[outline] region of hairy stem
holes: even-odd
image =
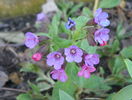
[[[95,0],[94,4],[93,13],[95,12],[98,7],[99,3],[99,0]]]
[[[4,88],[0,88],[0,90],[10,91],[19,92],[26,93],[28,91],[20,89],[9,88],[3,87]]]

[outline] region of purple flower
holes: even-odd
[[[78,76],[80,77],[83,76],[85,78],[90,78],[91,71],[92,72],[96,71],[96,68],[92,66],[83,65],[81,70],[78,72]]]
[[[63,70],[65,69],[60,69],[58,70],[54,70],[51,72],[52,76],[52,78],[56,80],[60,80],[61,82],[65,82],[68,78],[65,71]]]
[[[70,29],[76,25],[75,21],[74,21],[70,18],[68,18],[68,21],[65,25],[66,29]]]
[[[64,54],[65,52],[67,62],[74,62],[72,61],[79,63],[83,60],[82,59],[83,51],[81,49],[74,45],[70,46],[69,48],[65,48]]]
[[[50,66],[54,66],[55,69],[60,69],[64,62],[64,58],[60,52],[54,52],[49,54],[48,53],[47,60],[47,64]]]
[[[107,34],[111,31],[107,28],[100,28],[102,29],[97,29],[99,30],[95,31],[94,36],[94,40],[100,44],[102,46],[106,45],[108,40],[109,40],[109,35]]]
[[[99,63],[99,55],[97,54],[87,54],[86,56],[85,54],[84,60],[85,64],[89,66],[93,66]]]
[[[95,13],[94,15],[94,19],[95,23],[96,23],[101,26],[104,27],[109,26],[110,22],[107,18],[108,18],[108,13],[106,12],[102,12],[102,8],[98,8]]]
[[[25,40],[25,45],[29,48],[33,48],[38,44],[39,40],[37,36],[31,32],[27,32],[25,35],[26,39]]]
[[[43,21],[45,19],[46,15],[42,12],[37,14],[37,19],[35,20],[39,21]]]

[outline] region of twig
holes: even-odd
[[[28,91],[20,89],[9,88],[3,87],[4,88],[0,88],[0,90],[10,91],[19,92],[26,93]]]
[[[14,94],[8,95],[0,96],[0,98],[4,98],[16,96],[18,93],[16,93]]]
[[[93,11],[94,14],[97,8],[98,8],[99,0],[95,0]]]
[[[10,46],[13,47],[17,47],[25,45],[23,44],[0,44],[0,47]]]

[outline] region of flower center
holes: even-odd
[[[59,54],[55,54],[55,58],[58,59],[61,57]]]
[[[76,49],[71,49],[70,52],[72,54],[76,54]]]

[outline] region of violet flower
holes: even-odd
[[[60,69],[64,62],[64,58],[60,52],[53,52],[47,55],[47,62],[46,60],[47,64],[47,65],[52,66],[54,66],[55,69]]]
[[[66,29],[70,29],[74,27],[76,25],[75,21],[74,21],[70,18],[68,18],[68,21],[65,25]]]
[[[90,78],[91,71],[92,72],[96,71],[96,68],[92,66],[83,65],[81,70],[78,72],[78,76],[80,77],[83,76],[85,78]]]
[[[97,54],[87,54],[86,56],[85,54],[84,60],[85,64],[89,66],[93,66],[99,63],[99,55]]]
[[[42,12],[37,14],[37,19],[35,20],[39,21],[43,21],[45,19],[46,15]]]
[[[66,56],[67,63],[68,62],[75,62],[80,63],[82,60],[83,51],[81,49],[74,45],[70,46],[69,48],[65,48],[64,53]]]
[[[38,53],[33,54],[32,59],[35,61],[40,61],[42,58],[42,54],[38,52]]]
[[[29,48],[34,48],[39,42],[39,40],[37,36],[31,32],[27,32],[25,35],[26,39],[25,40],[25,45]]]
[[[102,46],[106,45],[108,40],[109,40],[109,35],[107,34],[111,31],[107,28],[100,28],[102,29],[97,29],[99,30],[95,31],[94,36],[94,40],[100,44],[100,46]]]
[[[108,13],[107,12],[103,12],[102,9],[103,8],[98,8],[95,13],[94,15],[94,19],[95,23],[96,23],[101,26],[104,27],[109,26],[110,22],[107,18],[108,18]]]
[[[63,82],[67,81],[68,78],[65,71],[63,70],[65,69],[61,69],[57,70],[54,70],[50,73],[52,74],[51,77],[56,80],[61,80],[59,81]]]

